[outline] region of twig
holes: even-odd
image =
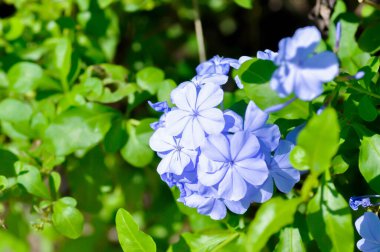
[[[199,9],[198,0],[193,0],[194,18],[195,31],[197,40],[199,56],[200,63],[206,61],[206,56],[204,39],[202,26],[202,22],[201,22]]]

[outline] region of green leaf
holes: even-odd
[[[18,174],[17,179],[17,183],[21,184],[27,191],[29,193],[37,196],[42,198],[49,199],[50,195],[48,190],[46,186],[42,180],[40,170],[32,165],[24,164],[20,162],[16,164],[16,169]]]
[[[239,233],[223,230],[218,229],[216,230],[207,230],[202,232],[196,233],[183,233],[182,235],[192,252],[210,252],[223,251],[222,249],[227,245],[238,237]]]
[[[30,251],[30,249],[26,240],[18,237],[7,230],[4,230],[0,229],[0,235],[1,239],[0,246],[0,251],[9,251],[26,252]]]
[[[234,0],[235,3],[240,6],[247,9],[251,9],[253,5],[253,0]]]
[[[149,164],[153,160],[154,152],[150,149],[149,144],[149,137],[153,134],[153,130],[150,127],[150,123],[156,121],[156,119],[146,118],[139,122],[137,126],[131,124],[132,121],[127,122],[128,140],[125,146],[121,149],[121,153],[123,157],[127,162],[136,167],[144,167]]]
[[[332,161],[332,166],[334,174],[341,174],[345,172],[349,167],[349,165],[344,159],[342,155],[337,155]]]
[[[0,149],[0,158],[1,162],[0,169],[0,175],[2,175],[6,177],[12,177],[16,175],[14,164],[18,160],[17,156],[12,153],[12,152],[2,149]]]
[[[157,68],[153,67],[146,67],[138,72],[136,75],[136,81],[138,86],[144,90],[148,91],[151,94],[155,94],[164,80],[164,72],[161,70]]]
[[[27,62],[21,62],[12,66],[8,72],[7,75],[10,90],[19,93],[25,93],[33,90],[37,88],[43,76],[43,69],[38,65],[33,63]]]
[[[124,128],[124,122],[120,119],[113,122],[111,127],[105,136],[104,141],[104,147],[107,152],[116,152],[120,150],[125,144],[127,140],[128,137]]]
[[[308,228],[316,241],[321,251],[354,251],[354,234],[351,214],[347,202],[342,195],[339,194],[332,182],[322,183],[313,199],[309,203],[307,207],[307,218]]]
[[[378,193],[380,193],[380,171],[379,167],[380,161],[380,135],[375,135],[371,137],[364,137],[361,144],[360,148],[359,159],[359,168],[361,173],[372,189],[373,189]]]
[[[150,236],[139,230],[138,226],[129,212],[123,209],[118,209],[116,216],[116,227],[119,241],[124,252],[156,252],[156,245],[154,241]]]
[[[72,50],[71,41],[67,38],[59,38],[61,39],[57,39],[54,54],[54,65],[55,67],[60,73],[61,82],[65,85],[68,85],[67,81],[67,77],[70,72],[71,66],[71,62]],[[65,86],[63,87],[66,88]]]
[[[56,155],[67,155],[78,150],[86,150],[94,146],[102,140],[111,126],[112,119],[118,116],[118,112],[111,108],[97,104],[93,104],[89,103],[84,106],[71,108],[63,112],[63,113],[56,117],[52,124],[46,129],[45,138],[46,144],[54,148]]]
[[[271,236],[279,231],[283,227],[293,222],[294,215],[302,199],[298,198],[290,199],[286,200],[279,197],[271,199],[267,202],[262,205],[257,212],[254,219],[250,224],[248,228],[247,237],[246,248],[248,252],[255,251],[260,251],[264,247]]]
[[[159,88],[158,89],[157,95],[158,101],[164,101],[168,102],[169,105],[172,105],[170,95],[171,91],[175,88],[176,88],[176,84],[173,80],[167,79],[161,83]]]
[[[279,238],[279,242],[276,246],[274,252],[290,251],[293,252],[305,252],[306,250],[302,242],[302,239],[298,228],[292,227],[286,227],[281,230]]]
[[[82,233],[84,222],[84,218],[80,211],[71,205],[67,204],[66,200],[61,199],[54,203],[53,207],[52,222],[55,229],[60,233],[65,236],[69,238],[74,239],[78,238]]]
[[[244,62],[236,72],[239,77],[240,80],[244,86],[248,85],[257,84],[264,84],[269,82],[271,78],[273,73],[276,69],[277,68],[275,64],[271,61],[267,60],[262,60],[255,58],[252,59],[245,62]]]
[[[28,121],[31,117],[33,112],[31,106],[28,104],[24,102],[12,98],[8,98],[0,102],[0,120],[2,120],[15,123]]]
[[[321,113],[323,114],[313,116],[311,120],[307,124],[303,130],[299,134],[297,141],[297,147],[290,155],[290,161],[295,168],[301,170],[310,169],[312,173],[318,175],[320,174],[330,167],[332,158],[333,158],[337,151],[339,146],[339,126],[336,111],[331,108],[327,108]]]
[[[377,118],[378,112],[377,114],[377,110],[371,98],[365,95],[360,99],[358,108],[359,116],[365,121],[369,122],[373,121]]]
[[[0,176],[0,192],[1,192],[7,188],[8,186],[8,181],[6,177],[1,175]]]
[[[378,22],[366,28],[359,38],[358,41],[359,47],[363,50],[370,53],[374,53],[380,49],[380,36],[379,32],[380,28],[380,22]]]
[[[292,98],[280,98],[277,93],[270,88],[269,83],[265,84],[257,85],[247,85],[243,87],[249,99],[254,101],[261,109],[265,109],[272,106],[285,103]],[[299,119],[301,118],[306,119],[309,114],[309,110],[308,103],[297,99],[281,110],[270,114],[278,118],[293,119]]]
[[[58,194],[61,183],[61,177],[59,173],[54,171],[50,173],[49,180],[50,189],[54,199],[57,195]]]

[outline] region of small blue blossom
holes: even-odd
[[[239,64],[238,60],[230,58],[224,58],[217,55],[215,56],[209,60],[198,65],[196,68],[197,75],[212,74],[219,74],[228,75],[230,69],[230,65],[237,69]]]
[[[170,109],[167,102],[165,101],[161,102],[153,103],[150,101],[148,101],[148,103],[152,109],[153,109],[158,112],[162,112],[166,113],[166,112],[170,111]]]
[[[171,135],[176,136],[182,134],[182,141],[186,142],[190,148],[194,149],[200,146],[206,137],[207,134],[219,134],[223,129],[225,124],[223,114],[223,112],[215,107],[220,104],[223,99],[223,92],[218,85],[211,84],[207,84],[198,89],[193,85],[188,85],[171,95],[172,101],[178,108],[167,113],[166,120],[166,128]]]
[[[240,200],[246,196],[247,192],[247,185],[259,186],[264,183],[268,176],[268,169],[265,161],[261,158],[260,145],[258,140],[252,133],[241,131],[230,136],[226,136],[222,134],[214,135],[209,136],[201,147],[201,153],[199,158],[198,171],[198,178],[201,184],[208,186],[217,186],[219,196],[227,200],[236,201]]]
[[[187,149],[181,142],[181,138],[170,136],[164,128],[159,128],[161,129],[156,130],[150,139],[149,146],[150,144],[151,149],[159,153],[162,158],[163,158],[158,166],[157,171],[160,175],[167,173],[172,173],[176,175],[181,175],[187,166],[194,167],[197,154],[197,152],[191,149]]]
[[[268,49],[267,49],[263,51],[258,51],[257,53],[257,57],[258,59],[274,61],[278,54],[278,53],[272,51]]]
[[[320,53],[314,53],[315,49],[321,40],[321,35],[316,27],[305,27],[297,30],[292,38],[283,38],[279,43],[279,50],[277,55],[270,51],[261,52],[257,55],[262,59],[272,60],[278,67],[273,74],[270,83],[271,88],[277,92],[280,97],[286,97],[293,93],[300,99],[305,101],[309,101],[320,95],[323,91],[323,83],[333,80],[338,75],[339,69],[339,63],[335,54],[331,52],[327,51]]]
[[[349,202],[350,207],[354,210],[358,210],[359,205],[360,206],[364,208],[372,206],[376,206],[380,204],[378,203],[371,203],[371,198],[380,198],[380,195],[366,195],[362,196],[356,196],[350,197]]]
[[[355,226],[362,239],[357,242],[357,246],[360,251],[369,252],[379,252],[380,250],[380,221],[377,215],[371,212],[365,212],[364,215],[358,218],[355,223]]]

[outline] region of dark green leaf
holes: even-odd
[[[253,0],[234,0],[235,3],[242,7],[247,9],[251,9],[252,8]]]
[[[104,141],[104,147],[107,152],[116,152],[120,150],[125,144],[127,140],[128,135],[127,137],[126,131],[124,127],[124,122],[121,120],[115,120],[112,124],[111,128],[109,130],[105,136]]]
[[[375,23],[377,24],[372,25],[364,30],[364,31],[359,38],[358,42],[361,49],[367,52],[374,53],[380,49],[380,32],[379,34],[380,28],[380,22]]]
[[[119,209],[116,215],[116,227],[118,235],[119,241],[124,252],[156,252],[156,245],[154,241],[150,236],[139,230],[138,226],[131,215],[127,211],[123,209]]]
[[[374,121],[377,117],[378,114],[377,111],[376,107],[375,107],[371,98],[365,95],[360,99],[358,108],[359,116],[364,120],[369,122]]]
[[[255,58],[250,60],[243,63],[237,71],[237,75],[238,75],[241,81],[244,86],[248,85],[257,84],[264,84],[269,82],[271,78],[273,73],[276,69],[276,67],[272,61],[266,60],[262,60]]]
[[[0,169],[0,175],[2,175],[8,177],[12,177],[16,175],[14,165],[14,163],[19,160],[18,159],[16,155],[15,155],[11,152],[6,150],[0,149],[0,158],[1,162]]]

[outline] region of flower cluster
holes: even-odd
[[[269,115],[263,111],[251,101],[247,107],[244,119],[232,110],[221,110],[218,106],[222,104],[224,93],[221,86],[227,82],[230,67],[238,68],[239,64],[237,60],[216,56],[209,61],[201,64],[197,67],[197,75],[190,81],[183,82],[171,92],[171,100],[175,107],[170,108],[166,102],[151,104],[153,109],[164,113],[158,121],[151,126],[155,131],[150,140],[150,146],[162,159],[158,166],[157,170],[162,179],[171,187],[176,186],[180,191],[179,201],[192,208],[196,208],[200,214],[208,215],[214,219],[221,219],[225,217],[228,208],[232,212],[240,214],[244,213],[252,202],[264,202],[273,196],[273,182],[281,192],[288,193],[300,178],[300,173],[292,167],[289,161],[289,154],[293,146],[292,142],[285,140],[280,140],[280,132],[277,125],[267,124]]]
[[[380,251],[380,222],[379,218],[375,213],[371,212],[365,212],[362,216],[357,219],[355,223],[355,226],[362,239],[357,242],[357,246],[360,251],[369,252],[374,251]],[[376,207],[380,205],[380,203],[375,203],[371,202],[371,199],[376,198],[380,198],[380,195],[366,195],[364,196],[355,196],[350,198],[349,203],[350,207],[354,210],[357,211],[359,206],[364,207],[362,208]]]
[[[321,35],[317,28],[312,26],[303,28],[297,30],[292,38],[283,38],[279,43],[279,49],[278,54],[267,49],[263,52],[259,51],[257,54],[257,58],[265,60],[272,60],[278,67],[271,79],[270,84],[271,88],[277,92],[282,98],[294,93],[296,97],[302,100],[309,101],[320,95],[323,91],[323,83],[333,80],[339,74],[339,64],[337,56],[333,52],[327,51],[319,53],[315,53],[315,49],[321,40]]]

